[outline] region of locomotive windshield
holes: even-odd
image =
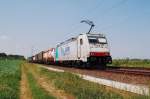
[[[101,43],[107,43],[107,42],[106,38],[98,38],[98,41]]]
[[[98,43],[103,44],[107,44],[107,41],[105,37],[98,37],[94,36],[96,37],[92,36],[90,36],[88,37],[89,43],[95,43],[93,44]]]

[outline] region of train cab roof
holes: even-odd
[[[101,33],[87,33],[83,34],[79,34],[78,36],[74,37],[71,38],[65,41],[58,44],[57,47],[58,47],[64,44],[71,42],[75,40],[81,35],[87,35],[87,37],[105,37],[105,35]]]

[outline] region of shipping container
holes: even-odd
[[[55,59],[54,61],[55,57],[55,49],[53,48],[51,48],[46,51],[44,51],[43,55],[43,59],[44,63],[49,64],[54,64]]]

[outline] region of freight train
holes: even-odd
[[[69,39],[61,43],[57,44],[55,48],[51,48],[45,51],[41,51],[41,52],[27,59],[31,62],[48,64],[59,65],[72,66],[85,67],[89,67],[97,65],[102,66],[104,66],[109,63],[109,64],[112,63],[112,59],[110,54],[109,45],[108,47],[108,42],[105,35],[103,34],[85,33],[86,34],[81,34],[76,37],[72,38]]]

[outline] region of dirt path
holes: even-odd
[[[21,84],[20,88],[21,90],[20,99],[33,99],[30,91],[28,83],[26,74],[25,73],[24,63],[21,68],[22,70],[21,80]]]
[[[39,77],[38,82],[45,90],[49,92],[58,99],[76,99],[71,95],[66,93],[62,90],[59,90],[57,89],[49,82],[48,81],[46,78],[40,78]]]
[[[66,93],[62,90],[60,90],[56,89],[54,85],[52,85],[52,82],[51,84],[50,79],[48,79],[45,75],[41,75],[40,73],[40,70],[37,66],[33,65],[35,66],[31,66],[31,64],[29,64],[30,66],[30,71],[33,75],[37,81],[39,85],[52,95],[56,97],[58,99],[75,99],[75,97],[71,95]]]

